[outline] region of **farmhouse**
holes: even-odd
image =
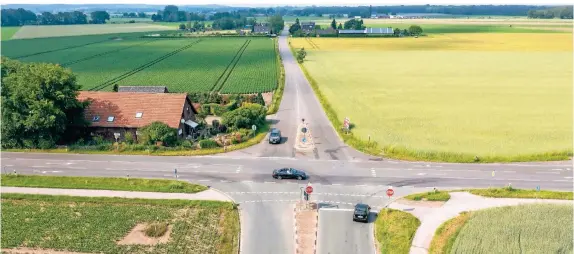
[[[301,23],[301,30],[306,33],[308,33],[314,30],[315,28],[315,22],[305,22]]]
[[[270,32],[270,28],[268,24],[258,24],[253,27],[253,31],[254,33],[258,33],[269,34]]]
[[[120,141],[125,138],[125,133],[130,132],[136,139],[138,134],[138,129],[156,121],[162,122],[173,128],[178,129],[178,137],[185,138],[194,134],[198,125],[195,121],[195,117],[197,112],[187,94],[179,93],[155,93],[133,92],[93,92],[83,91],[79,93],[78,100],[83,101],[91,101],[85,112],[85,119],[90,122],[90,131],[95,135],[100,135],[109,140],[113,140],[117,137]]]

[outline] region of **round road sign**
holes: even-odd
[[[307,194],[311,194],[313,191],[313,187],[312,186],[308,186],[305,188],[305,191]]]
[[[387,196],[389,197],[393,196],[394,192],[394,190],[389,188],[386,192]]]

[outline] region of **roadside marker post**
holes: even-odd
[[[536,187],[537,194],[536,192],[536,199],[538,199],[540,190],[540,186],[538,184]]]
[[[174,173],[176,180],[178,178],[177,171],[176,167],[175,169],[174,167]]]
[[[494,180],[495,174],[495,170],[493,170],[491,174]],[[493,181],[491,181],[490,185],[489,183],[489,188],[493,187],[492,186]]]

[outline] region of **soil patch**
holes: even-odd
[[[427,207],[434,208],[442,207],[446,202],[442,201],[425,201],[427,200],[416,201],[404,199],[399,199],[394,202],[401,204],[423,207]]]
[[[167,243],[171,234],[174,225],[169,225],[167,231],[163,236],[156,238],[146,236],[145,230],[148,225],[144,223],[138,224],[121,240],[116,244],[121,245],[154,245],[163,243]]]
[[[89,254],[87,253],[77,252],[65,251],[61,251],[46,249],[41,249],[21,248],[18,248],[14,249],[2,249],[2,253],[9,254]]]

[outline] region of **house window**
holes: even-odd
[[[137,112],[135,117],[138,118],[142,118],[143,114],[143,112]]]
[[[94,115],[96,116],[93,116],[92,122],[98,122],[100,120],[100,116],[98,115]]]
[[[115,118],[114,116],[110,116],[107,118],[107,122],[113,122]]]

